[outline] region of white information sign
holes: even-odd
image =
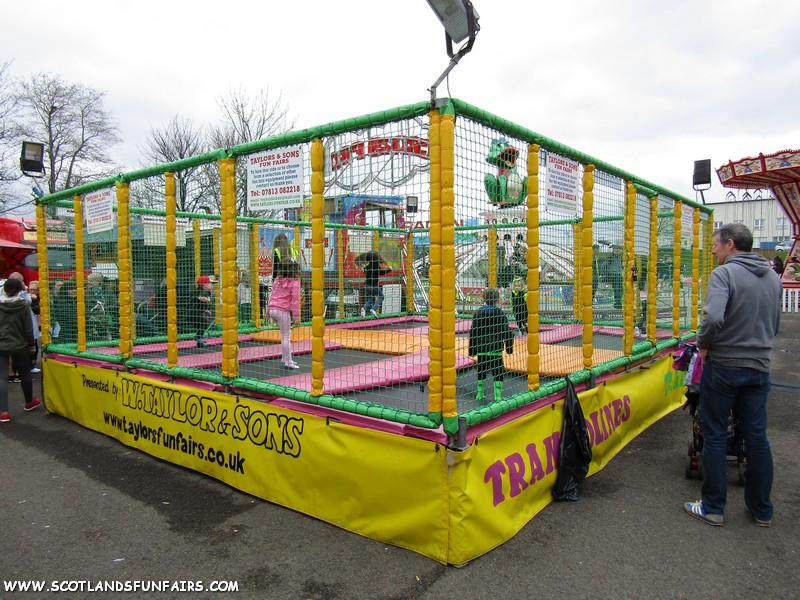
[[[302,207],[304,194],[303,150],[302,146],[289,147],[271,150],[247,156],[247,209],[255,211]]]
[[[545,199],[547,210],[565,213],[572,215],[578,215],[578,202],[582,195],[582,187],[580,167],[580,163],[553,153],[548,153],[546,163],[546,171],[547,175],[546,182]]]
[[[112,230],[114,226],[113,204],[115,197],[113,189],[109,188],[84,195],[84,217],[88,234],[92,234]]]
[[[682,233],[689,236],[693,236],[694,226],[694,210],[691,206],[683,205],[682,208],[682,228]]]

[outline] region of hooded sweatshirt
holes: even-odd
[[[20,295],[9,297],[0,291],[0,354],[9,355],[30,349],[34,342],[34,337],[30,306]]]
[[[736,253],[727,257],[724,264],[712,271],[709,278],[703,320],[698,330],[697,341],[698,348],[709,350],[709,360],[715,364],[728,367],[746,367],[766,372],[770,370],[770,352],[779,327],[782,287],[779,278],[765,258],[755,253]]]

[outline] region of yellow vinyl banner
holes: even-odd
[[[250,494],[322,519],[350,531],[401,547],[408,548],[443,563],[447,561],[447,471],[444,452],[435,443],[342,424],[333,419],[292,411],[252,399],[159,381],[122,372],[45,359],[47,409],[154,456],[205,473]]]
[[[347,424],[336,419],[239,396],[166,382],[82,363],[74,364],[46,358],[44,368],[47,409],[152,455],[211,476],[247,493],[310,515],[362,535],[414,551],[446,564],[463,564],[507,541],[551,501],[559,464],[564,405],[563,399],[491,429],[475,438],[465,451],[450,450],[434,442]],[[644,429],[683,403],[683,373],[672,370],[672,357],[665,356],[644,368],[620,375],[578,395],[594,453],[588,475],[594,474]]]
[[[462,564],[482,555],[512,537],[534,516],[550,503],[557,475],[565,401],[561,400],[534,412],[482,434],[466,451],[454,454],[450,491],[450,530],[449,563]],[[629,442],[653,423],[683,403],[683,374],[671,369],[672,357],[665,356],[649,367],[618,376],[578,395],[592,446],[592,459],[588,475],[596,473]]]

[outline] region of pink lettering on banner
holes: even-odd
[[[589,435],[591,447],[604,443],[621,424],[629,420],[631,415],[631,398],[626,394],[622,399],[614,399],[610,403],[591,413],[585,420]]]
[[[530,486],[543,479],[558,467],[558,451],[560,444],[560,432],[556,431],[542,441],[541,445],[544,449],[544,464],[535,443],[528,444],[525,449],[525,455],[518,453],[511,454],[503,460],[498,460],[487,468],[484,478],[484,483],[490,483],[492,487],[493,506],[497,506],[506,500],[503,490],[507,487],[510,498],[517,496]]]
[[[512,453],[502,460],[497,460],[488,467],[484,476],[484,483],[490,484],[492,489],[493,506],[497,506],[507,499],[504,490],[508,489],[508,497],[513,498],[519,495],[529,487],[542,480],[558,468],[561,431],[555,431],[543,440],[539,447],[534,443],[526,444],[524,453],[518,452]],[[592,447],[605,443],[619,426],[631,418],[631,398],[627,395],[611,401],[584,418]]]

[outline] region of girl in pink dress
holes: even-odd
[[[277,323],[281,336],[282,362],[285,369],[299,369],[299,365],[293,361],[291,351],[291,330],[292,324],[300,324],[300,292],[299,267],[298,263],[290,258],[284,258],[277,264],[276,277],[273,281],[273,287],[267,307],[267,314]]]

